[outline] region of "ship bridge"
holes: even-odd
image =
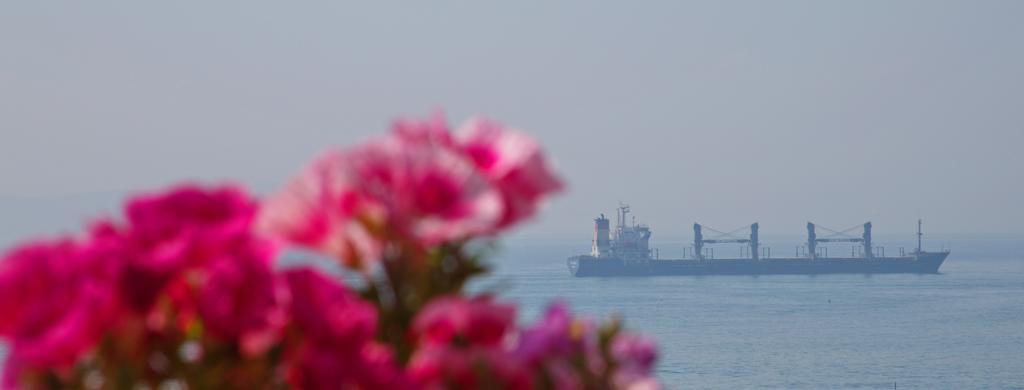
[[[649,240],[652,232],[648,226],[637,223],[635,216],[630,220],[629,216],[630,206],[620,203],[616,217],[616,225],[613,237],[610,230],[609,221],[603,214],[595,220],[595,235],[593,242],[591,255],[595,257],[619,257],[625,259],[650,259],[652,255],[649,245]]]

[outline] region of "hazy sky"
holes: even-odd
[[[318,150],[380,133],[396,115],[422,115],[443,107],[453,121],[481,112],[540,137],[570,184],[570,191],[550,204],[541,219],[518,232],[524,237],[550,236],[589,239],[591,218],[625,200],[658,237],[689,234],[694,220],[725,230],[759,220],[763,233],[802,234],[806,220],[843,228],[871,219],[879,233],[911,232],[919,216],[933,232],[975,233],[1021,231],[1024,216],[1024,1],[619,2],[606,4],[591,1],[433,2],[335,4],[220,2],[4,2],[0,10],[0,230],[19,235],[70,227],[99,207],[111,207],[126,190],[163,186],[187,178],[235,178],[264,193],[279,186]]]

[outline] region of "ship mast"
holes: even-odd
[[[617,215],[618,219],[617,224],[617,231],[620,231],[626,227],[627,219],[627,215],[629,211],[629,205],[624,203],[620,202],[620,206],[619,206]]]
[[[921,242],[922,240],[922,221],[920,218],[918,221],[918,228],[917,237],[918,235],[917,253],[921,254],[922,248]]]

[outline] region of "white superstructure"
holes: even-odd
[[[628,219],[629,205],[621,204],[617,211],[617,222],[613,237],[610,237],[609,220],[602,215],[595,220],[595,236],[593,241],[591,255],[595,257],[614,257],[624,259],[648,259],[652,258],[649,242],[651,232],[648,226],[639,224]]]

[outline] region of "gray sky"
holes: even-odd
[[[139,2],[5,2],[0,8],[0,226],[5,238],[66,228],[112,204],[127,190],[162,186],[185,178],[235,178],[264,193],[280,185],[317,151],[331,144],[349,144],[381,131],[398,114],[422,115],[442,106],[455,122],[478,111],[539,136],[572,186],[570,192],[551,203],[541,219],[517,232],[522,237],[589,237],[591,218],[626,200],[658,236],[688,236],[694,220],[725,230],[759,220],[764,233],[802,234],[806,220],[841,229],[871,219],[879,233],[910,232],[919,216],[932,232],[975,233],[1019,231],[1024,217],[1024,22],[1024,1],[664,2],[519,1],[485,5],[480,2],[417,2],[400,6],[369,2],[345,5],[283,3]]]

